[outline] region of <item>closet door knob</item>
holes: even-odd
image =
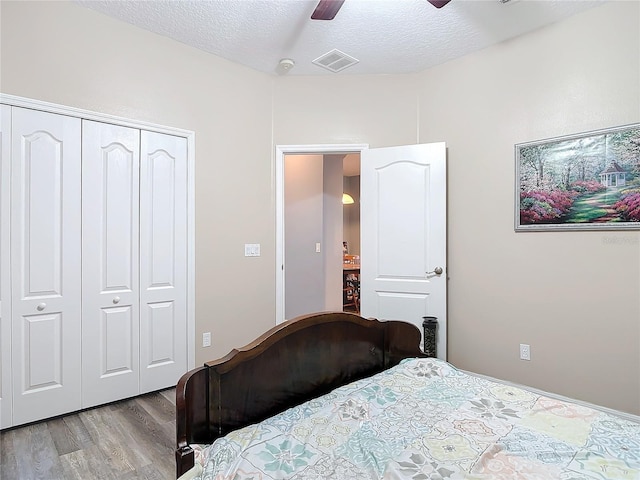
[[[115,298],[114,296],[113,302],[114,304],[118,304],[120,301],[121,300],[120,297],[116,296]]]
[[[39,311],[43,311],[46,307],[46,303],[41,303],[37,305],[36,309]]]

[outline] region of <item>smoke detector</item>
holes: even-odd
[[[287,58],[285,58],[280,60],[278,66],[278,70],[282,72],[283,73],[285,73],[292,69],[295,65],[295,61],[291,59]]]

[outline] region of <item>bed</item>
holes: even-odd
[[[425,356],[419,347],[421,335],[416,327],[406,322],[365,319],[353,314],[339,312],[313,314],[282,323],[246,346],[183,375],[176,388],[177,475],[181,480],[358,479],[454,480],[459,479],[564,479],[640,479],[640,425],[632,415],[624,417],[464,372],[443,361]]]

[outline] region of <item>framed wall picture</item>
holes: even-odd
[[[640,123],[515,145],[516,180],[515,205],[515,231],[596,230],[640,229]]]

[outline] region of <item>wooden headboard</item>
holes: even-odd
[[[372,375],[396,365],[404,358],[425,356],[420,349],[421,334],[418,328],[406,322],[365,319],[354,314],[339,312],[326,312],[303,316],[285,322],[273,328],[246,346],[232,351],[226,356],[186,373],[178,382],[176,390],[177,471],[178,477],[193,466],[194,456],[190,443],[207,444],[235,429],[257,422],[358,379]]]

